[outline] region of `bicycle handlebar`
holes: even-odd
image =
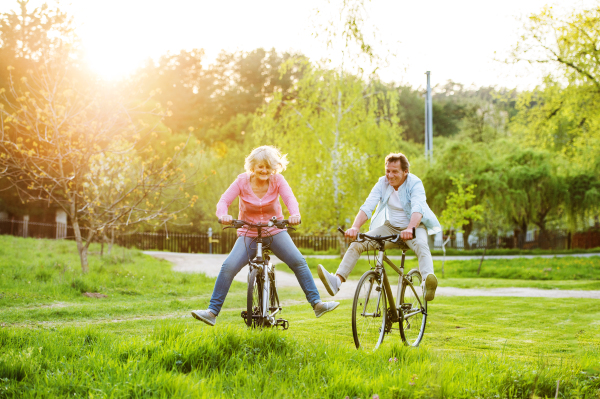
[[[242,220],[233,219],[230,226],[225,227],[222,229],[233,228],[237,228],[235,229],[241,228],[246,225],[246,226],[258,228],[271,227],[276,227],[280,229],[288,229],[295,230],[293,227],[289,226],[289,219],[278,220],[274,215],[266,224],[262,223],[257,224],[249,222]]]
[[[359,232],[357,235],[356,241],[360,242],[366,239],[377,241],[385,241],[396,242],[401,238],[400,234],[396,234],[387,236],[375,236],[375,237]],[[412,233],[413,239],[417,238],[416,237],[416,230],[414,226],[412,229]],[[338,226],[338,231],[344,235],[345,235],[345,231]]]

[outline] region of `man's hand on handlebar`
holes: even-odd
[[[230,215],[224,215],[219,218],[219,223],[226,225],[230,225],[232,223],[233,217]]]
[[[301,219],[300,216],[290,216],[288,220],[289,220],[289,225],[297,225],[301,223]]]
[[[346,230],[344,234],[346,238],[353,239],[351,240],[356,240],[357,236],[357,235],[360,231],[360,229],[356,227],[352,227],[347,230]]]
[[[401,231],[400,235],[402,240],[407,241],[407,240],[411,240],[415,238],[413,235],[414,228],[409,227],[405,230]]]

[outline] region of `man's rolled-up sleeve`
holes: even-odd
[[[366,215],[370,219],[376,207],[381,199],[381,181],[378,181],[372,189],[369,195],[362,206],[360,208]]]
[[[426,196],[425,192],[424,187],[421,181],[417,181],[413,186],[411,190],[410,200],[411,202],[411,213],[420,213],[422,216],[424,213],[424,209],[427,209],[426,202]]]

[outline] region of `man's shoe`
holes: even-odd
[[[318,274],[326,289],[329,294],[333,297],[339,291],[341,284],[341,280],[335,275],[330,273],[319,263],[317,270]]]
[[[423,285],[424,295],[426,301],[432,301],[435,297],[435,293],[438,283],[437,277],[433,274],[432,273],[427,275],[426,279]]]
[[[196,311],[192,311],[191,313],[193,317],[211,326],[214,326],[216,322],[216,316],[213,315],[211,311],[205,310],[198,310]]]
[[[339,302],[330,301],[328,302],[319,302],[319,303],[315,305],[314,309],[315,315],[318,318],[322,316],[322,315],[335,309],[339,306]]]

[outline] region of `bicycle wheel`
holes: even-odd
[[[262,326],[262,305],[263,283],[258,269],[254,269],[249,276],[247,296],[247,304],[246,323],[248,327],[252,327],[254,328]]]
[[[380,276],[372,270],[365,273],[359,281],[354,298],[352,312],[352,327],[354,340],[356,348],[361,348],[368,351],[372,351],[378,348],[384,339],[386,318],[387,318],[386,296],[381,281]]]
[[[405,344],[414,347],[418,346],[423,337],[425,329],[427,316],[427,305],[421,287],[422,278],[418,269],[411,269],[402,282],[402,286],[400,302],[400,306],[402,313],[402,321],[400,329],[401,337]]]

